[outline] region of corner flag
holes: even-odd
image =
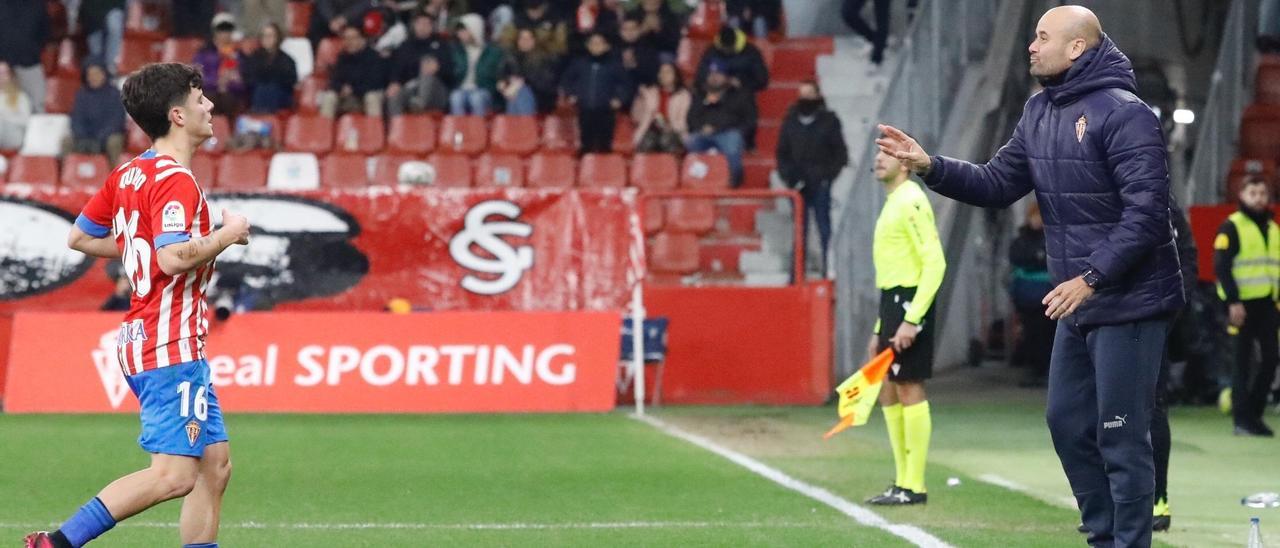
[[[836,388],[839,398],[837,410],[841,420],[823,436],[825,440],[852,426],[858,426],[866,423],[878,397],[883,381],[894,358],[893,348],[888,348],[868,362]]]

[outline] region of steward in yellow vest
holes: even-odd
[[[1271,189],[1269,184],[1261,178],[1248,178],[1239,192],[1240,210],[1232,214],[1219,229],[1214,242],[1214,268],[1218,283],[1218,294],[1228,307],[1228,329],[1236,346],[1236,363],[1231,396],[1236,435],[1272,437],[1273,432],[1262,420],[1270,387],[1274,379],[1279,355],[1277,330],[1280,325],[1277,301],[1280,296],[1280,230],[1269,207]],[[1256,343],[1260,351],[1260,363],[1252,363]]]

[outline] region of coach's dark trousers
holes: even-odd
[[[1156,384],[1165,345],[1168,319],[1155,319],[1110,326],[1077,326],[1070,317],[1058,322],[1050,366],[1047,420],[1055,447],[1081,512],[1083,523],[1090,530],[1089,545],[1104,547],[1147,547],[1151,544],[1154,479],[1153,453],[1149,431]]]

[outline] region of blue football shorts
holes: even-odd
[[[128,384],[140,403],[141,433],[138,440],[140,447],[149,453],[202,457],[206,446],[228,440],[219,403],[210,378],[208,364],[204,359],[146,371],[127,377]]]

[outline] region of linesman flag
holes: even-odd
[[[825,440],[852,426],[859,426],[866,423],[876,402],[885,377],[894,359],[893,348],[887,348],[838,386],[835,391],[839,394],[838,413],[841,420],[823,436]]]

